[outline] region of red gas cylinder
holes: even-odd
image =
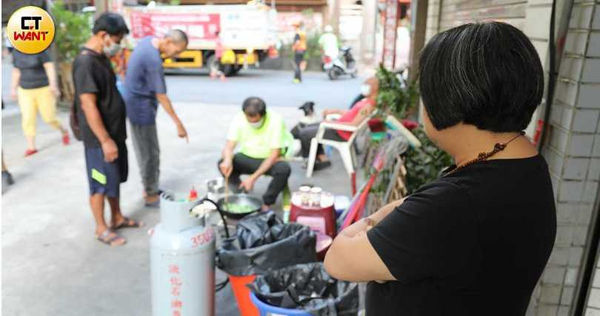
[[[321,192],[319,188],[313,188],[301,187],[299,192],[294,192],[292,199],[292,203],[289,218],[290,222],[296,222],[308,226],[314,231],[327,235],[334,238],[336,234],[336,216],[333,195],[325,192]]]

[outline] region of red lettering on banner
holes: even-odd
[[[172,301],[171,304],[172,307],[175,308],[181,309],[183,305],[183,302],[177,299],[176,299]]]
[[[175,28],[180,29],[188,34],[190,40],[216,40],[215,32],[220,29],[220,18],[219,14],[197,13],[176,13],[142,12],[132,12],[130,16],[132,28],[131,35],[137,39],[147,36],[163,36],[171,29]]]

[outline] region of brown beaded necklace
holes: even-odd
[[[459,166],[457,166],[453,169],[447,172],[446,174],[449,174],[454,172],[467,166],[486,160],[497,153],[504,150],[509,143],[510,143],[519,137],[525,135],[525,131],[521,131],[518,135],[512,138],[512,139],[505,143],[496,143],[493,150],[489,152],[483,152],[479,153],[478,157],[463,164]]]

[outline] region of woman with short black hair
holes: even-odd
[[[546,162],[523,133],[542,97],[544,83],[542,66],[534,47],[523,33],[511,25],[496,22],[463,25],[435,35],[423,50],[420,59],[420,87],[424,104],[423,119],[425,131],[431,140],[454,158],[455,165],[447,169],[440,178],[422,187],[401,201],[393,203],[342,231],[331,246],[325,261],[326,270],[337,279],[353,281],[368,281],[366,308],[368,315],[524,315],[534,288],[549,258],[556,234],[556,218],[553,192]]]

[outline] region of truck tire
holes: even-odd
[[[236,69],[236,65],[230,64],[225,64],[227,65],[222,65],[222,70],[226,77],[234,76],[237,72]]]

